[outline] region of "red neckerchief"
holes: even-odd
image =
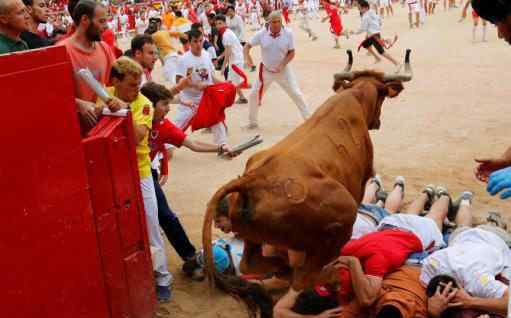
[[[276,33],[271,32],[270,28],[268,28],[268,32],[269,31],[271,37],[275,39],[279,37],[281,33],[281,30],[280,30]]]
[[[223,36],[224,32],[226,31],[227,27],[223,27],[223,28],[217,30],[220,36]]]

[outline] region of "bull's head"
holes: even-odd
[[[334,91],[339,92],[345,89],[354,88],[359,88],[357,96],[361,102],[366,108],[367,123],[369,129],[378,129],[380,126],[380,119],[381,107],[385,98],[388,97],[392,98],[397,96],[404,89],[402,82],[410,81],[413,77],[410,62],[410,56],[411,50],[407,49],[405,57],[404,72],[393,74],[388,74],[371,71],[351,71],[353,63],[353,56],[351,50],[347,50],[348,58],[348,62],[343,72],[334,75],[334,83],[333,87]]]

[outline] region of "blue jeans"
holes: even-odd
[[[385,217],[390,215],[390,213],[385,209],[373,204],[363,204],[363,203],[358,207],[358,212],[366,215],[372,218],[376,222],[377,226],[381,221]]]
[[[185,261],[195,255],[196,250],[190,241],[178,218],[171,209],[168,203],[165,195],[158,181],[158,172],[152,168],[152,172],[158,207],[158,218],[160,226],[163,230],[169,241],[183,261]]]

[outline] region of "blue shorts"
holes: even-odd
[[[360,213],[366,215],[370,217],[378,224],[380,223],[382,219],[390,215],[390,213],[385,209],[373,204],[361,204],[359,208],[358,209],[358,213]]]

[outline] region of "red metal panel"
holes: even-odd
[[[0,86],[2,90],[2,115],[0,119],[0,135],[3,150],[0,159],[0,189],[2,193],[2,206],[0,238],[0,271],[7,274],[3,276],[0,293],[2,301],[2,317],[16,318],[39,317],[92,317],[105,318],[109,317],[94,220],[90,202],[85,164],[74,103],[74,90],[71,66],[64,48],[58,47],[14,55],[0,56]]]

